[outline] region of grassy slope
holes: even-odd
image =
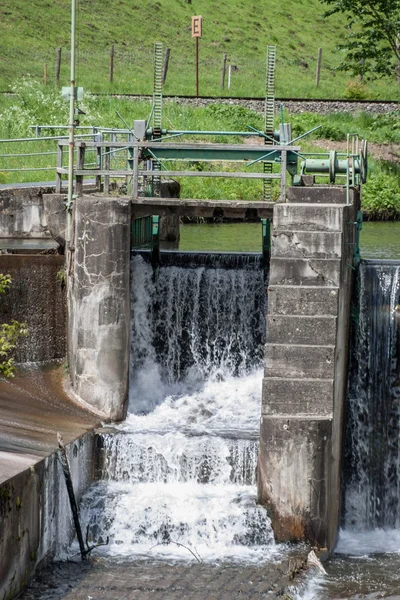
[[[114,90],[146,94],[152,90],[152,45],[154,41],[161,41],[171,48],[171,60],[165,93],[194,93],[194,41],[191,37],[190,24],[192,14],[202,14],[204,21],[204,36],[200,42],[200,94],[220,94],[221,65],[223,52],[227,53],[232,64],[240,69],[233,73],[231,93],[235,95],[263,95],[265,83],[265,49],[267,44],[277,44],[278,50],[277,95],[313,97],[314,96],[338,97],[342,95],[349,77],[332,71],[341,59],[333,50],[344,34],[344,21],[332,18],[325,22],[322,17],[323,7],[318,0],[264,0],[193,0],[191,5],[181,0],[112,0],[79,0],[78,33],[79,54],[78,83],[96,92],[110,90],[108,79],[109,47],[115,43],[116,51]],[[43,63],[47,63],[49,81],[54,81],[55,49],[59,46],[65,48],[61,81],[66,85],[68,78],[67,49],[69,45],[70,21],[70,0],[3,0],[0,7],[2,30],[0,49],[3,60],[0,64],[0,89],[5,89],[14,80],[27,72],[39,78],[43,73]],[[372,84],[369,91],[375,97],[396,97],[398,90],[394,80]],[[320,88],[316,90],[314,82],[317,50],[320,45],[323,49],[323,65]]]

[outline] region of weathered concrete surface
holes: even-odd
[[[0,189],[0,237],[6,238],[11,237],[19,237],[50,238],[51,236],[47,226],[47,222],[43,205],[43,194],[48,194],[53,191],[51,187],[25,187],[20,189],[14,188]]]
[[[289,286],[281,286],[269,285],[268,292],[268,305],[270,314],[281,315],[333,315],[337,315],[338,301],[338,290],[334,288]]]
[[[260,456],[268,458],[259,462],[259,478],[267,484],[260,487],[259,501],[268,506],[275,536],[279,540],[291,541],[308,540],[316,542],[326,539],[326,524],[330,517],[330,508],[327,501],[328,479],[331,456],[332,420],[314,415],[302,417],[295,416],[291,409],[288,414],[281,414],[268,417],[262,416],[261,423]]]
[[[43,208],[49,232],[51,236],[61,247],[65,247],[67,217],[67,213],[65,204],[66,194],[59,194],[53,193],[51,194],[43,194]]]
[[[129,199],[82,196],[75,203],[75,211],[73,241],[73,264],[68,293],[68,352],[71,376],[74,390],[79,397],[114,420],[120,420],[125,417],[127,401],[130,347],[130,248],[131,204]]]
[[[318,185],[311,185],[304,187],[289,187],[287,191],[287,198],[289,203],[306,203],[319,204],[323,203],[336,204],[343,204],[344,188],[340,186]],[[355,199],[354,190],[350,189],[350,203],[353,204]],[[303,176],[303,179],[309,177],[315,177],[313,176]]]
[[[260,451],[258,478],[259,498],[269,509],[275,534],[278,540],[308,540],[331,551],[336,543],[340,508],[340,473],[343,408],[347,377],[347,365],[352,276],[351,268],[355,237],[355,216],[359,201],[356,192],[352,196],[357,204],[347,206],[344,188],[296,187],[296,204],[277,204],[274,210],[269,289],[268,321],[262,410]],[[310,204],[315,190],[319,190],[318,204]]]
[[[17,362],[40,362],[66,357],[66,300],[65,287],[60,278],[64,268],[64,257],[56,255],[17,255],[0,255],[0,272],[11,275],[13,283],[9,290],[1,297],[0,308],[0,322],[9,322],[13,319],[26,323],[29,331],[28,335],[20,340],[14,355]]]
[[[339,259],[329,259],[309,258],[305,259],[280,257],[274,256],[274,269],[270,271],[270,285],[289,285],[298,286],[300,285],[338,287],[340,280],[341,264]]]
[[[46,570],[21,597],[21,600],[84,600],[105,598],[109,600],[229,600],[237,599],[248,600],[272,599],[292,597],[285,594],[294,588],[302,573],[294,574],[295,566],[303,563],[306,555],[306,549],[293,552],[262,565],[221,564],[217,565],[193,562],[190,564],[146,561],[112,561],[96,558],[85,564],[70,563],[56,564]]]
[[[204,200],[182,199],[158,198],[136,198],[132,200],[132,210],[135,217],[146,216],[150,214],[164,216],[169,215],[193,217],[208,217],[231,218],[250,219],[271,218],[273,213],[274,203],[263,202],[219,200]]]
[[[166,215],[160,218],[160,226],[159,235],[160,241],[174,242],[178,242],[180,238],[180,215]],[[160,195],[164,198],[180,198],[180,183],[174,180],[169,180],[167,181],[162,181],[161,184]]]
[[[57,430],[62,434],[66,445],[76,494],[79,499],[92,480],[93,435],[89,431],[98,424],[99,418],[76,405],[64,392],[62,386],[63,372],[62,368],[49,367],[44,370],[22,368],[14,380],[0,380],[0,598],[13,599],[25,586],[39,565],[51,559],[56,551],[60,553],[69,544],[72,533],[72,520],[63,475],[55,453],[57,446]]]

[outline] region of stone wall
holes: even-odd
[[[352,195],[353,204],[346,206],[346,194],[343,188],[325,186],[318,194],[324,198],[324,203],[313,204],[314,190],[298,187],[289,197],[292,203],[278,204],[274,208],[271,264],[270,269],[266,355],[262,408],[259,471],[259,500],[269,508],[276,537],[279,541],[306,540],[330,550],[334,547],[338,530],[340,507],[340,474],[343,409],[347,377],[349,325],[352,284],[352,258],[355,236],[355,217],[358,201],[357,195]]]
[[[0,297],[0,323],[8,322],[13,319],[26,323],[29,331],[28,336],[20,339],[14,355],[17,362],[39,362],[62,358],[66,356],[66,299],[65,288],[58,275],[63,273],[64,257],[56,255],[0,255],[0,273],[9,274],[14,282],[8,291]]]

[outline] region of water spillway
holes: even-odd
[[[354,329],[348,399],[344,472],[344,521],[345,531],[342,536],[350,542],[353,531],[364,537],[364,550],[372,550],[374,543],[371,532],[375,530],[378,543],[380,537],[383,544],[381,550],[388,549],[390,536],[381,529],[392,530],[397,550],[400,536],[400,512],[400,314],[400,263],[393,261],[363,261],[360,266],[354,317],[357,325]]]
[[[262,560],[274,551],[273,533],[265,509],[256,504],[256,472],[261,394],[263,347],[265,336],[266,293],[261,257],[257,255],[193,255],[172,252],[164,255],[156,272],[142,252],[132,256],[131,353],[130,400],[129,415],[117,434],[102,434],[103,479],[89,491],[83,503],[83,519],[89,524],[92,536],[98,540],[110,535],[110,542],[105,551],[110,555],[158,558],[163,557],[194,560]]]

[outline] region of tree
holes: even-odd
[[[2,374],[6,377],[13,377],[16,370],[14,363],[14,359],[10,356],[11,352],[16,348],[17,342],[20,337],[26,335],[28,331],[24,323],[20,323],[14,319],[8,324],[0,324],[0,374]],[[0,294],[4,293],[8,290],[12,283],[11,276],[0,274]]]
[[[349,71],[354,75],[363,75],[369,73],[374,77],[394,74],[395,68],[399,69],[400,57],[400,0],[320,0],[331,7],[324,13],[325,18],[342,12],[347,18],[347,27],[348,32],[343,43],[339,45],[338,49],[346,51],[346,56],[339,68],[344,71]]]

